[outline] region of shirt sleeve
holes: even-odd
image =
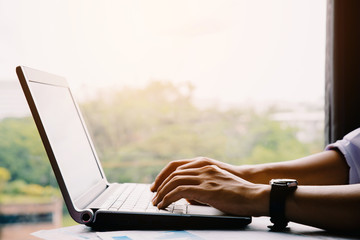
[[[327,146],[325,150],[330,150],[336,148],[343,154],[349,167],[350,167],[349,174],[349,183],[351,184],[360,183],[360,128],[357,129],[344,136],[343,140],[339,140],[334,143]]]

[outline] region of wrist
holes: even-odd
[[[251,215],[255,217],[265,216],[269,216],[269,208],[270,198],[271,186],[266,184],[255,184],[256,186],[255,194],[253,199],[251,203],[252,207],[253,207]]]
[[[241,166],[237,166],[234,168],[236,172],[235,174],[240,177],[247,181],[255,183],[254,182],[253,180],[254,178],[255,169],[253,165],[239,165]]]
[[[266,175],[266,172],[263,164],[258,164],[260,165],[244,165],[238,166],[236,170],[237,172],[237,174],[236,175],[250,182],[258,184],[268,184],[269,180],[265,175]]]

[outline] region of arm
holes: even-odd
[[[334,150],[330,150],[299,159],[290,161],[283,162],[254,165],[235,166],[212,159],[203,157],[200,157],[192,159],[178,160],[170,162],[159,174],[152,185],[151,190],[155,191],[160,185],[170,174],[176,170],[195,168],[214,165],[250,182],[257,183],[268,184],[271,179],[276,178],[294,178],[298,180],[299,184],[304,185],[326,185],[347,184],[349,168],[341,153]]]
[[[348,184],[349,168],[342,154],[334,150],[330,150],[295,160],[283,162],[254,165],[242,166],[237,167],[237,173],[245,179],[255,183],[262,183],[267,184],[271,179],[278,178],[290,178],[297,179],[300,185],[329,185]]]
[[[191,160],[180,160],[171,162],[168,166],[163,169],[151,187],[153,191],[158,191],[152,203],[160,208],[165,208],[171,203],[182,198],[193,200],[210,205],[224,212],[237,215],[264,216],[269,216],[269,207],[270,185],[266,184],[270,178],[297,178],[301,184],[334,184],[330,186],[299,186],[293,195],[288,198],[286,209],[286,217],[291,221],[310,225],[326,229],[341,230],[360,230],[360,184],[335,186],[347,183],[348,167],[341,154],[336,151],[326,151],[321,153],[297,160],[287,162],[237,167],[214,160],[205,158],[199,158]]]
[[[330,230],[351,231],[360,231],[360,184],[355,184],[351,185],[323,186],[299,186],[295,193],[287,199],[286,210],[286,215],[289,220],[296,222],[321,228]]]
[[[244,172],[243,176],[250,181],[259,182],[265,182],[272,178],[285,177],[290,176],[288,177],[296,178],[300,184],[311,185],[326,185],[349,184],[360,183],[360,128],[358,128],[348,134],[341,140],[327,146],[328,151],[327,151],[297,160],[286,162],[260,165],[256,166],[238,167],[240,169],[239,173]]]
[[[271,187],[267,184],[255,184],[247,181],[229,172],[214,165],[196,168],[176,170],[169,175],[160,185],[157,189],[157,193],[153,201],[154,205],[158,205],[159,208],[166,208],[169,204],[182,198],[193,200],[210,205],[222,211],[230,214],[248,216],[269,216],[269,200]],[[354,184],[352,185],[310,186],[299,186],[293,195],[288,197],[286,207],[286,217],[291,221],[331,230],[355,231],[359,231],[360,227],[360,184]]]

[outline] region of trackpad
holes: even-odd
[[[187,214],[193,215],[191,214],[198,215],[216,215],[216,216],[220,215],[224,215],[226,214],[222,212],[215,208],[207,206],[191,205],[190,203],[187,208]]]

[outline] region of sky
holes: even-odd
[[[15,67],[20,64],[66,77],[78,96],[86,96],[99,89],[106,88],[120,88],[124,86],[143,87],[151,80],[171,81],[177,84],[190,81],[195,87],[196,98],[200,101],[215,101],[226,104],[241,104],[255,102],[284,101],[323,101],[325,68],[325,34],[326,0],[320,0],[193,0],[61,0],[0,0],[0,80],[16,80]]]

